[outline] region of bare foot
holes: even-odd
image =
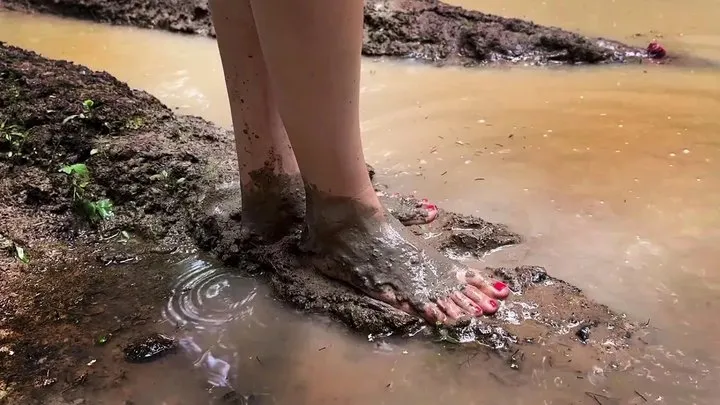
[[[397,193],[390,195],[380,193],[380,200],[389,213],[399,220],[403,225],[407,226],[427,224],[437,218],[439,211],[436,205],[431,203],[426,199],[418,200],[412,197],[406,197]],[[366,163],[366,167],[369,177],[372,183],[376,172],[374,168],[370,165]]]
[[[275,242],[296,228],[298,224],[302,223],[305,213],[305,207],[303,195],[304,191],[303,181],[299,173],[293,174],[276,173],[268,167],[248,173],[253,180],[253,184],[243,185],[241,190],[242,200],[242,224],[245,235],[257,238],[264,243],[271,243]],[[263,185],[260,188],[254,185]]]
[[[380,200],[388,212],[406,226],[428,224],[437,218],[439,211],[436,205],[431,203],[426,199],[418,200],[414,198],[403,196],[398,194],[380,196]]]
[[[510,291],[505,284],[486,278],[478,271],[451,260],[425,245],[421,240],[413,235],[397,220],[383,210],[377,203],[373,204],[373,197],[356,199],[328,195],[308,186],[306,190],[307,206],[306,224],[302,247],[310,254],[311,264],[319,271],[328,276],[345,282],[373,297],[409,313],[418,315],[433,323],[453,324],[466,318],[495,313],[498,308],[498,301],[507,297]]]

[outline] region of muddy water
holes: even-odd
[[[639,390],[658,403],[711,403],[720,358],[713,349],[720,344],[720,321],[714,316],[720,304],[720,257],[712,250],[720,241],[720,117],[720,70],[652,65],[577,69],[436,69],[411,63],[367,62],[363,66],[363,127],[368,160],[380,169],[381,179],[395,189],[430,197],[448,209],[478,213],[491,220],[504,222],[527,237],[527,243],[488,256],[487,264],[542,264],[554,275],[580,286],[592,297],[635,318],[649,319],[668,358],[684,358],[689,376],[661,393],[653,383],[662,374],[681,375],[679,367],[651,373],[639,380],[651,385]],[[512,398],[497,403],[596,403],[582,393],[596,389],[592,378],[577,380],[575,374],[507,374],[507,368],[493,359],[475,359],[467,366],[467,354],[450,352],[418,342],[368,341],[317,320],[293,314],[268,298],[262,286],[199,262],[188,261],[177,268],[191,296],[169,303],[165,319],[179,321],[201,350],[196,360],[206,351],[229,365],[229,383],[242,392],[253,392],[275,403],[431,403],[443,399],[465,403],[487,403],[511,390]],[[0,12],[0,39],[53,57],[68,59],[110,72],[135,87],[145,89],[183,113],[198,114],[225,126],[230,122],[216,48],[212,40]],[[720,61],[720,7],[712,0],[677,2],[644,0],[632,2],[483,2],[482,9],[638,43],[660,36],[667,49]],[[161,381],[157,387],[174,387],[160,369],[144,369],[141,375]],[[139,381],[135,395],[149,395]],[[642,403],[637,396],[620,403]],[[477,1],[465,0],[465,6],[479,6]],[[622,389],[622,381],[609,386]]]

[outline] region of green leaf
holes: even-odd
[[[82,104],[84,109],[88,111],[92,109],[94,106],[94,101],[90,99],[86,99],[88,100],[84,100]]]
[[[61,167],[60,171],[66,174],[71,175],[75,175],[81,178],[85,178],[89,177],[89,170],[84,163],[76,163],[78,164],[69,165]]]
[[[105,220],[113,216],[114,215],[113,210],[113,205],[111,201],[107,199],[103,199],[98,201],[94,203],[95,211],[100,218],[100,219]]]
[[[25,252],[24,248],[16,244],[14,245],[16,257],[22,262],[26,264],[29,263],[29,258]]]

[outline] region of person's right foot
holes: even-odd
[[[487,279],[478,271],[451,260],[430,248],[409,232],[396,219],[385,213],[378,203],[372,204],[374,196],[360,199],[331,196],[310,188],[306,188],[308,210],[302,247],[309,255],[311,265],[318,271],[330,277],[347,283],[369,295],[409,313],[418,315],[430,322],[452,324],[462,319],[496,312],[499,305],[498,301],[507,297],[510,291],[504,283]],[[371,201],[370,205],[360,201]]]
[[[301,224],[305,215],[305,202],[303,196],[303,182],[299,173],[293,174],[281,173],[279,174],[268,168],[252,171],[249,175],[253,180],[253,184],[243,185],[241,192],[242,204],[242,225],[244,234],[260,240],[264,243],[272,243],[287,235]]]
[[[400,221],[403,225],[407,226],[428,224],[436,219],[439,213],[439,209],[435,204],[431,203],[426,199],[418,200],[412,197],[408,197],[397,194],[391,195],[382,195],[379,197],[382,204],[391,215]]]

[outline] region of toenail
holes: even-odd
[[[429,204],[428,206],[428,210],[437,210],[437,206],[434,204]]]
[[[494,283],[493,287],[497,290],[500,291],[504,290],[507,286],[505,283],[501,282],[497,281],[499,282]]]
[[[490,300],[489,303],[493,308],[497,308],[498,306],[498,305],[497,301],[493,300]]]
[[[475,310],[476,314],[481,315],[483,312],[482,308],[478,305],[473,303],[473,307]]]

